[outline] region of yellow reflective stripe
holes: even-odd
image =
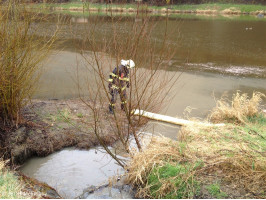
[[[118,77],[116,74],[112,73],[109,74],[113,77]]]
[[[115,104],[109,103],[110,104],[108,105],[115,106]]]
[[[125,88],[126,89],[127,86],[125,86],[121,89],[122,92]]]
[[[129,78],[123,78],[119,77],[119,80],[129,81]]]
[[[128,101],[125,101],[121,102],[121,104],[126,104],[127,102]]]
[[[114,89],[118,89],[120,88],[115,85],[111,85],[113,86],[110,88]]]
[[[109,82],[113,82],[113,79],[108,79]]]

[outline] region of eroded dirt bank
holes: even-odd
[[[95,135],[93,130],[90,125],[93,121],[92,113],[88,107],[78,99],[72,100],[33,100],[31,105],[29,105],[23,110],[23,114],[25,122],[19,126],[16,130],[2,131],[1,136],[6,139],[2,143],[1,157],[3,156],[7,159],[11,159],[11,164],[21,164],[25,162],[25,160],[33,156],[46,156],[65,147],[73,146],[82,149],[88,149],[99,144],[98,140]],[[112,133],[110,123],[106,123],[105,130],[101,132],[100,136],[105,143],[110,145],[117,140],[117,136]],[[106,106],[101,112],[102,119],[106,120],[111,119]]]

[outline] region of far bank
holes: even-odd
[[[159,13],[163,14],[184,13],[207,14],[220,15],[218,14],[229,15],[238,15],[242,14],[249,15],[258,15],[258,17],[264,18],[266,10],[266,5],[259,5],[237,4],[212,3],[204,4],[188,4],[176,5],[156,6],[152,6],[144,4],[109,4],[91,3],[73,2],[68,3],[49,3],[29,4],[30,8],[38,9],[61,10],[78,11],[85,12],[83,11],[104,12],[109,12],[136,13],[140,12],[145,13]]]

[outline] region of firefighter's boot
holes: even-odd
[[[126,101],[122,102],[121,103],[121,110],[126,111]]]
[[[113,104],[109,104],[109,114],[114,114],[114,105]]]

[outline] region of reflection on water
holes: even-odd
[[[252,18],[245,20],[220,20],[212,18],[202,20],[197,18],[186,18],[186,16],[181,16],[174,18],[170,18],[167,22],[169,33],[169,46],[175,47],[176,51],[173,58],[174,62],[171,67],[181,66],[186,69],[185,64],[190,63],[200,64],[201,63],[212,63],[216,66],[222,67],[237,66],[266,67],[266,48],[265,44],[266,26],[266,20],[252,20]],[[88,33],[89,27],[93,26],[96,32],[95,37],[96,41],[100,44],[104,36],[112,36],[112,20],[119,31],[124,34],[131,34],[130,29],[135,22],[142,23],[141,16],[137,18],[135,15],[122,17],[120,16],[111,18],[109,15],[89,15],[84,17],[80,16],[64,15],[64,23],[62,27],[61,36],[64,40],[62,47],[71,51],[75,51],[76,44],[83,39]],[[149,18],[155,22],[155,26],[152,35],[152,39],[157,42],[162,42],[165,29],[165,17],[158,17],[154,16]],[[56,28],[55,20],[50,22],[39,22],[38,26],[45,28]],[[54,19],[58,19],[55,15]]]
[[[60,195],[64,198],[74,198],[82,194],[83,190],[87,188],[92,185],[97,186],[103,185],[108,183],[108,178],[118,174],[122,172],[122,168],[116,164],[114,160],[110,156],[106,154],[102,148],[94,149],[88,150],[90,151],[70,149],[70,148],[52,154],[46,157],[42,158],[33,158],[26,162],[21,169],[24,174],[46,183],[51,186],[55,188]]]

